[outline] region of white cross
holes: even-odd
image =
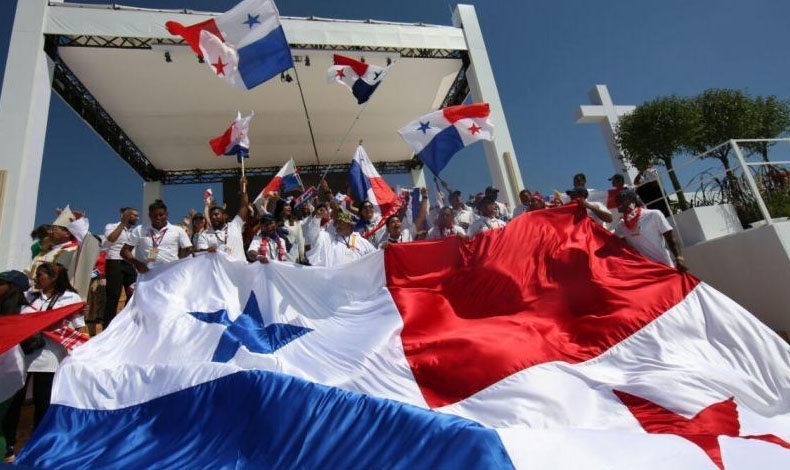
[[[629,165],[625,165],[619,158],[620,151],[615,139],[615,133],[620,117],[632,112],[637,108],[633,106],[626,106],[614,105],[606,85],[596,85],[589,93],[590,99],[593,105],[583,105],[579,107],[575,114],[576,123],[598,123],[604,136],[615,171],[624,175],[626,185],[633,185],[633,181],[637,174],[636,169]]]

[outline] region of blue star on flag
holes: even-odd
[[[420,120],[420,125],[417,130],[423,132],[423,134],[426,134],[428,129],[430,129],[431,128],[430,123],[429,121],[424,123],[421,121]]]
[[[254,16],[250,14],[247,14],[247,20],[242,23],[248,25],[251,30],[255,24],[260,24],[260,19],[259,21],[260,14]]]
[[[235,321],[230,321],[227,310],[223,309],[215,312],[188,312],[196,319],[209,324],[220,324],[227,327],[221,337],[212,358],[212,362],[225,363],[232,359],[240,347],[244,346],[250,352],[262,354],[271,354],[294,340],[311,331],[312,329],[295,325],[275,323],[265,326],[255,295],[252,291],[244,309]]]

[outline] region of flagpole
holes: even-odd
[[[295,64],[294,64],[293,68],[298,87],[303,105],[304,110],[310,134],[315,157],[318,165],[321,164],[315,140],[314,134],[308,109],[307,108],[305,99],[297,68]]]
[[[341,140],[332,157],[329,164],[325,170],[319,182],[319,186],[326,176],[329,170],[335,163],[335,158],[341,149],[345,141],[352,131],[362,114],[365,110],[372,99],[368,99],[361,107],[351,124],[346,133]],[[393,65],[394,66],[394,63],[388,67],[389,70]],[[359,145],[363,145],[361,139]]]
[[[362,114],[365,110],[370,102],[370,99],[361,106],[359,110],[347,131],[340,141],[331,159],[322,176],[319,181],[319,186],[326,176],[330,168],[336,163],[335,159],[337,155],[342,148],[343,145],[355,126]],[[359,145],[361,145],[362,143],[361,139]]]
[[[241,161],[241,173],[243,179],[245,176],[245,158],[243,155],[239,155],[239,157]]]

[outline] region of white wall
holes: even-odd
[[[684,249],[684,255],[692,273],[736,301],[774,330],[784,332],[790,332],[790,222],[784,222],[756,228],[701,243]]]

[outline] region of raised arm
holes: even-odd
[[[419,212],[414,222],[414,226],[416,231],[420,231],[421,230],[426,219],[429,211],[429,206],[428,191],[426,187],[420,188],[420,195],[421,199]]]
[[[240,197],[238,215],[242,221],[246,221],[249,217],[250,213],[249,204],[249,199],[247,191],[247,181],[246,176],[241,176],[241,193]]]

